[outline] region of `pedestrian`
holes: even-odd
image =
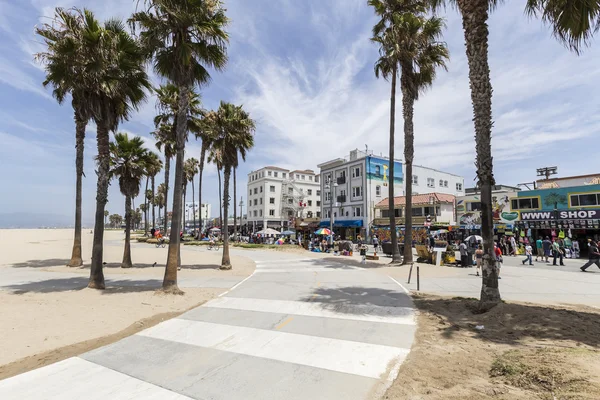
[[[555,239],[552,246],[553,251],[554,255],[553,260],[553,265],[555,266],[557,265],[556,263],[558,257],[560,260],[560,265],[563,266],[565,265],[563,261],[563,257],[564,253],[562,248],[561,250],[560,241]]]
[[[589,260],[584,266],[580,267],[580,268],[582,272],[586,272],[586,269],[593,264],[596,264],[597,267],[600,268],[600,251],[598,247],[598,244],[592,241],[590,244],[589,251]]]
[[[526,257],[522,262],[524,266],[526,262],[529,261],[529,265],[533,265],[532,259],[532,255],[533,251],[532,246],[529,244],[528,243],[525,247],[525,255]]]
[[[547,235],[542,243],[544,254],[545,259],[546,263],[549,263],[549,257],[551,252],[552,244],[552,243]]]
[[[482,266],[482,262],[483,254],[484,254],[482,246],[480,244],[477,246],[477,250],[475,251],[476,265],[476,276],[479,276],[479,270],[480,272]]]
[[[468,255],[467,246],[465,242],[461,242],[459,246],[459,248],[461,259],[461,266],[463,267],[467,267],[468,261]]]
[[[541,237],[536,240],[536,262],[538,261],[538,257],[542,258],[542,262],[544,258],[543,243]]]
[[[511,250],[511,255],[516,257],[517,250],[517,246],[516,241],[513,234],[513,236],[511,236],[509,240],[510,240]]]
[[[579,242],[576,238],[572,243],[573,254],[573,258],[579,258],[580,250]]]
[[[498,279],[501,279],[500,275],[500,271],[502,266],[503,261],[502,254],[503,254],[499,246],[498,247],[498,243],[495,243],[494,252],[496,257],[496,261],[497,269]]]
[[[377,235],[374,235],[373,240],[374,252],[378,252],[377,251],[379,244],[379,240]]]
[[[430,235],[429,242],[430,251],[433,252],[433,248],[435,247],[435,239],[433,235]]]

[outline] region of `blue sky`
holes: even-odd
[[[245,196],[246,173],[266,165],[316,170],[316,165],[367,145],[377,153],[387,153],[389,122],[389,83],[374,78],[373,67],[378,51],[369,39],[375,16],[364,0],[251,0],[226,0],[230,24],[229,67],[223,73],[212,73],[212,83],[201,91],[205,108],[217,108],[220,99],[243,105],[257,121],[256,146],[239,172],[238,196]],[[595,173],[600,146],[598,105],[600,101],[600,44],[594,43],[580,56],[570,53],[551,36],[549,29],[539,21],[523,15],[524,0],[513,0],[499,7],[490,18],[490,64],[492,73],[494,130],[493,145],[496,181],[509,185],[534,180],[536,167],[558,165],[560,175]],[[5,192],[0,201],[1,212],[48,213],[71,216],[74,204],[74,126],[70,104],[60,106],[41,85],[44,75],[42,67],[34,63],[32,54],[43,48],[33,29],[52,15],[54,6],[90,8],[100,19],[129,16],[136,6],[133,0],[78,1],[52,0],[0,0],[0,154]],[[475,177],[472,115],[462,26],[456,10],[446,10],[447,28],[444,35],[452,55],[448,72],[441,71],[433,87],[421,97],[415,107],[416,163],[463,175],[469,187]],[[85,223],[93,220],[95,204],[95,126],[87,128],[83,211]],[[153,96],[120,130],[144,137],[151,149],[154,145],[150,135],[156,102]],[[211,203],[216,216],[218,200],[216,170],[210,165],[206,172],[205,200]],[[125,205],[116,182],[110,188],[108,211],[122,214]],[[399,101],[397,117],[397,156],[403,152],[401,106]],[[189,141],[185,156],[199,158],[200,143]]]

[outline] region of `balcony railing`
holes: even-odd
[[[337,196],[337,202],[343,203],[346,202],[346,195],[341,195]]]
[[[341,176],[337,178],[337,183],[338,185],[345,184],[346,182],[346,176]]]

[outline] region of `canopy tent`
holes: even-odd
[[[209,231],[212,231],[210,232],[215,231],[219,231],[220,233],[220,229],[216,227],[211,228]]]
[[[282,235],[289,236],[295,234],[295,232],[290,230],[286,230],[286,231],[281,232]]]
[[[257,234],[264,235],[279,235],[283,233],[271,228],[267,228],[257,232]]]

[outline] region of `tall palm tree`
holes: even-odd
[[[164,183],[161,183],[157,189],[157,193],[154,197],[154,201],[157,207],[158,207],[159,215],[158,217],[159,225],[163,225],[161,223],[161,211],[164,206],[165,201],[164,194]],[[164,218],[163,217],[162,222],[164,222]]]
[[[94,108],[94,103],[90,100],[94,95],[95,88],[93,82],[89,79],[91,74],[90,68],[92,54],[86,51],[84,39],[84,22],[83,13],[76,9],[66,10],[62,8],[56,8],[54,18],[51,23],[42,25],[36,28],[36,33],[44,39],[47,50],[36,54],[35,58],[44,64],[46,75],[43,85],[53,87],[53,95],[60,105],[67,99],[67,95],[71,94],[71,105],[74,112],[76,147],[76,156],[75,160],[76,176],[75,221],[74,238],[71,258],[67,266],[76,267],[83,265],[81,245],[82,219],[82,184],[84,157],[84,148],[85,130]]]
[[[125,220],[126,224],[125,235],[125,244],[122,264],[122,268],[132,268],[130,240],[133,214],[132,205],[132,199],[136,197],[139,193],[142,180],[146,171],[146,164],[148,160],[148,153],[144,146],[144,141],[139,137],[130,138],[126,133],[117,133],[115,136],[115,141],[110,143],[110,163],[111,165],[110,176],[118,178],[120,191],[125,197]]]
[[[437,17],[426,18],[427,8],[424,2],[415,0],[370,0],[369,4],[373,5],[381,19],[374,28],[374,36],[373,41],[379,44],[381,57],[376,66],[375,75],[383,74],[385,78],[389,72],[389,63],[395,63],[399,65],[401,76],[400,84],[403,98],[404,136],[404,152],[406,173],[404,257],[403,264],[413,262],[412,239],[412,176],[414,153],[414,126],[413,122],[414,102],[418,99],[419,93],[431,86],[436,74],[436,67],[446,68],[446,61],[449,57],[448,50],[445,43],[439,41],[444,27],[444,21]]]
[[[200,239],[200,232],[203,226],[202,221],[202,186],[203,172],[206,159],[206,155],[212,148],[215,135],[214,124],[213,125],[216,113],[213,111],[203,111],[199,126],[197,124],[196,138],[202,141],[201,151],[199,163],[199,187],[198,191],[199,197],[199,205],[200,209],[199,216],[199,225],[200,229],[198,237]]]
[[[107,223],[106,220],[109,215],[109,211],[107,210],[105,210],[104,213],[104,225],[106,226]]]
[[[208,157],[208,162],[214,163],[217,169],[218,181],[219,203],[219,219],[221,234],[227,234],[224,229],[229,229],[224,227],[223,220],[223,211],[222,188],[222,180],[221,173],[223,169],[223,150],[215,145],[214,142]]]
[[[192,186],[192,200],[193,222],[193,228],[195,232],[196,226],[196,221],[195,210],[196,212],[195,203],[195,192],[194,183],[195,177],[198,173],[199,161],[193,157],[186,160],[184,166],[185,175],[187,179],[187,181],[191,182]]]
[[[224,172],[223,181],[223,215],[226,219],[228,215],[229,197],[229,186],[232,167],[238,163],[238,153],[244,160],[248,150],[253,147],[254,141],[253,135],[255,128],[255,123],[241,106],[237,106],[222,101],[217,112],[217,117],[215,122],[218,134],[215,139],[214,147],[221,155],[221,160]],[[223,251],[221,269],[232,269],[229,253],[229,232],[227,231],[224,236]]]
[[[180,245],[179,236],[181,204],[183,184],[183,169],[185,142],[187,131],[187,119],[189,112],[190,93],[195,85],[205,84],[211,79],[207,67],[222,70],[227,62],[226,47],[228,36],[224,29],[228,22],[220,0],[192,0],[184,1],[162,0],[147,0],[147,10],[132,14],[130,22],[140,28],[140,37],[145,47],[154,57],[154,65],[156,72],[177,86],[179,93],[178,98],[176,136],[176,165],[173,204],[173,218],[166,269],[163,284],[163,290],[180,294],[177,284],[177,271],[179,264],[179,255]]]
[[[492,205],[492,188],[495,183],[491,147],[492,111],[492,89],[488,56],[488,42],[489,32],[487,22],[490,13],[503,0],[427,0],[434,11],[449,4],[457,8],[462,17],[469,73],[475,132],[477,178],[480,189],[482,227],[481,227],[484,249],[482,273],[482,287],[479,306],[483,311],[497,305],[501,300],[498,284],[498,271],[494,253]],[[550,24],[556,37],[571,50],[578,52],[600,25],[598,0],[527,0],[526,11],[532,15],[541,16],[546,23]]]
[[[154,202],[155,188],[155,178],[158,173],[162,170],[163,165],[162,161],[157,154],[153,152],[148,152],[148,159],[146,165],[146,171],[145,173],[147,178],[146,180],[145,199],[147,203],[146,209],[152,204],[152,226],[155,227],[155,206]],[[148,189],[148,177],[151,182],[151,190]],[[145,224],[148,225],[148,218],[146,213],[146,219]],[[146,227],[146,231],[148,230]]]
[[[164,206],[164,221],[165,231],[168,230],[168,212],[167,208],[169,185],[171,159],[175,154],[176,139],[174,136],[175,133],[171,124],[163,123],[158,126],[156,130],[152,133],[156,140],[156,146],[159,151],[163,151],[165,160],[164,167],[164,180],[165,190],[163,193],[165,203]]]

